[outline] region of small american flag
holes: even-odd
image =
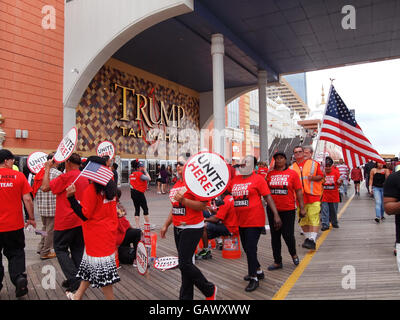
[[[325,114],[323,118],[319,139],[329,141],[339,146],[341,146],[345,163],[351,168],[359,166],[371,160],[384,163],[384,161],[378,153],[372,146],[370,142],[365,136],[361,128],[357,123],[353,114],[346,106],[332,84],[330,92]]]
[[[87,178],[104,186],[113,178],[113,172],[109,169],[103,165],[93,162],[89,161],[89,162],[83,170],[82,169],[81,175]]]

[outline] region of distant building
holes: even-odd
[[[305,103],[306,104],[308,104],[307,97],[307,88],[306,77],[306,73],[298,73],[300,74],[296,74],[286,75],[282,77],[285,78],[285,79],[296,92],[302,99]]]
[[[282,100],[283,104],[290,108],[293,116],[295,111],[298,113],[301,119],[305,119],[309,113],[310,109],[307,104],[301,96],[301,95],[305,95],[305,85],[299,85],[299,92],[297,92],[285,78],[286,76],[280,78],[280,85],[273,85],[267,86],[267,97],[275,101],[279,96]],[[298,82],[300,82],[298,78]]]

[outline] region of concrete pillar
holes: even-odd
[[[76,126],[76,108],[72,108],[70,107],[64,106],[63,113],[63,137],[72,127]],[[78,134],[79,136],[79,131]]]
[[[268,130],[267,107],[267,99],[266,95],[267,77],[267,72],[261,69],[258,73],[259,107],[259,127],[260,149],[260,160],[269,162],[268,139]]]
[[[213,34],[212,37],[211,49],[213,72],[213,103],[214,125],[213,151],[222,155],[225,156],[224,137],[223,133],[225,128],[225,99],[224,76],[224,64],[223,60],[224,56],[224,51],[223,34]]]

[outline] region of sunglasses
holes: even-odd
[[[176,163],[178,164],[176,165],[182,166],[186,165],[182,162],[180,161]]]

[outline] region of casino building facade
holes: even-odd
[[[224,37],[220,34],[209,35],[208,52],[186,52],[181,57],[164,52],[170,59],[171,65],[177,60],[191,54],[205,55],[213,63],[209,67],[209,78],[202,83],[213,83],[213,87],[201,87],[195,74],[189,75],[195,84],[191,85],[184,68],[170,76],[165,70],[156,72],[158,61],[150,59],[154,51],[163,51],[163,38],[152,41],[151,32],[159,34],[166,23],[170,29],[178,20],[177,36],[164,41],[190,41],[193,33],[188,34],[189,27],[176,17],[195,11],[194,0],[118,1],[118,8],[113,0],[48,0],[45,5],[39,1],[33,1],[29,4],[16,0],[6,0],[0,4],[0,30],[1,34],[0,57],[0,147],[9,149],[21,158],[21,168],[27,156],[34,151],[50,152],[56,149],[64,134],[74,126],[79,130],[76,151],[85,157],[94,154],[98,145],[106,139],[114,144],[123,182],[127,182],[132,158],[145,161],[151,175],[155,176],[156,164],[173,164],[180,154],[193,154],[202,149],[217,149],[229,160],[247,152],[241,125],[223,134],[221,140],[215,140],[213,129],[222,130],[228,125],[228,104],[245,93],[258,88],[265,90],[267,78],[266,73],[251,73],[252,80],[246,85],[235,86],[234,78],[239,64],[224,45]],[[266,110],[267,102],[266,95],[262,94],[258,101]],[[258,142],[256,154],[262,156],[262,143]],[[240,114],[242,120],[246,118],[246,112]],[[231,58],[223,60],[224,54]],[[212,76],[221,78],[212,80]],[[143,43],[151,45],[146,48]],[[260,133],[259,142],[263,139]]]

